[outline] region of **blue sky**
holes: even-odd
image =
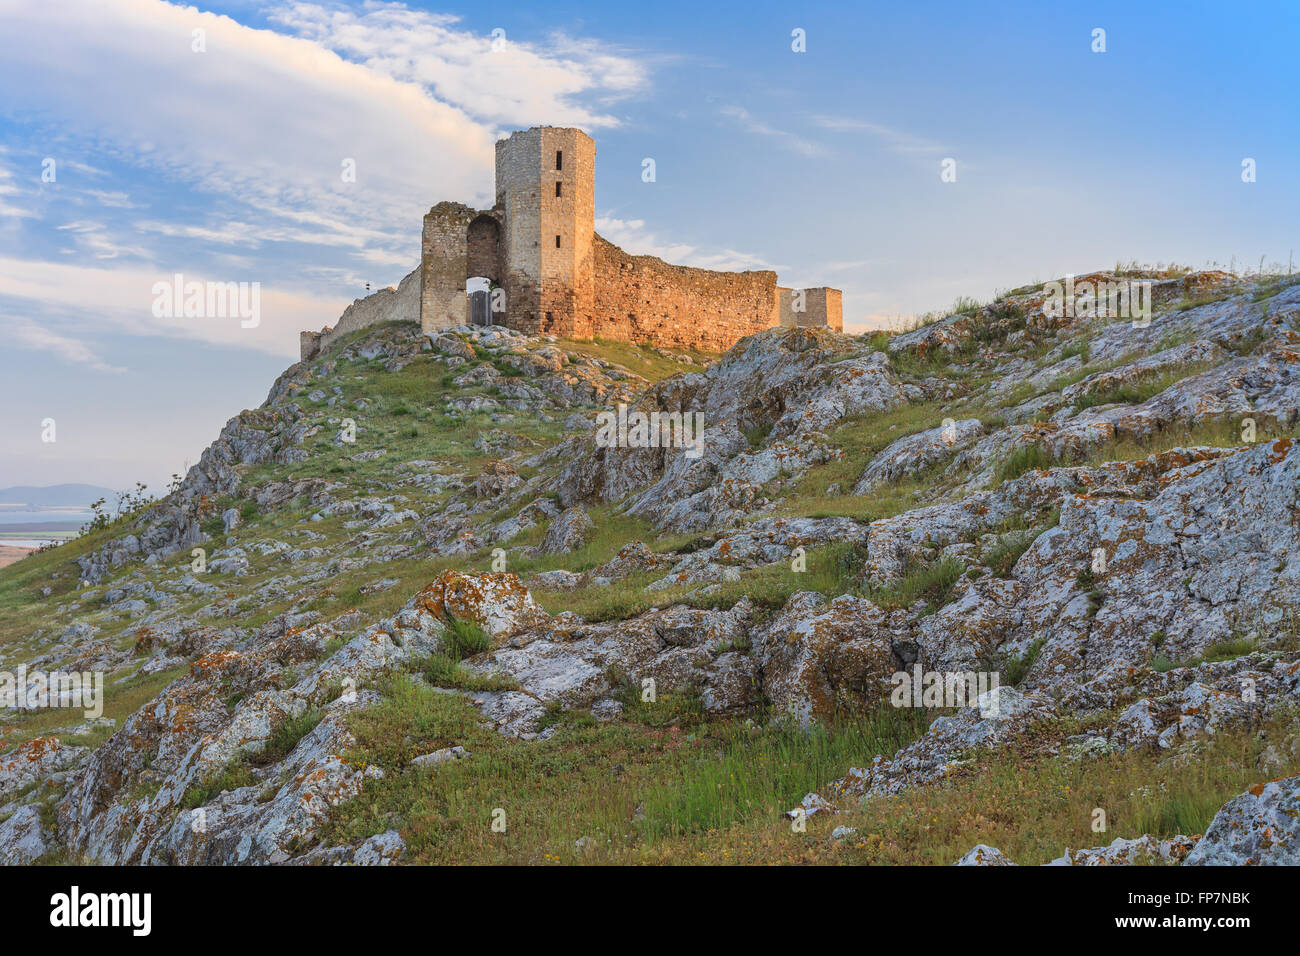
[[[597,140],[597,230],[631,251],[712,268],[777,268],[783,284],[844,288],[846,327],[858,330],[1034,281],[1129,261],[1237,264],[1288,262],[1300,220],[1298,4],[828,4],[202,3],[196,9],[154,0],[0,0],[0,389],[0,485],[84,482],[124,487],[139,478],[156,487],[197,457],[231,414],[260,403],[274,378],[296,356],[298,330],[328,325],[365,287],[394,284],[417,264],[420,215],[441,198],[490,203],[493,141],[505,131],[544,123],[584,126]],[[188,279],[261,283],[261,321],[155,318],[151,286],[179,272]],[[1255,159],[1258,180],[1242,183],[1242,159]],[[656,160],[656,182],[641,182],[643,158]],[[941,181],[941,162],[956,160],[957,182]],[[43,419],[56,420],[56,442],[41,442]],[[806,31],[806,53],[791,51],[793,29]],[[343,160],[356,160],[356,183],[342,182]],[[1106,52],[1092,52],[1094,28],[1105,29]],[[193,29],[204,29],[205,52],[193,52]],[[44,160],[55,160],[55,181],[42,182]]]

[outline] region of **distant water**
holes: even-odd
[[[91,519],[92,514],[88,509],[76,508],[49,508],[33,510],[20,506],[0,505],[0,528],[10,525],[45,523],[56,524],[73,530]]]
[[[20,547],[39,547],[51,541],[67,540],[66,532],[76,532],[94,516],[90,511],[78,508],[46,508],[34,510],[19,506],[0,506],[0,543]]]

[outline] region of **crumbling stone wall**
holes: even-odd
[[[469,260],[468,227],[480,212],[460,203],[442,201],[430,209],[423,221],[421,248],[421,280],[420,321],[424,331],[435,331],[466,323],[468,303],[465,290]]]
[[[340,338],[358,329],[389,321],[403,321],[420,322],[421,311],[420,296],[420,269],[417,268],[403,278],[396,288],[387,287],[355,301],[345,309],[338,321],[332,328],[327,326],[319,332],[305,331],[300,333],[300,360],[309,360]]]
[[[595,284],[593,334],[623,341],[648,341],[668,347],[724,351],[741,338],[778,324],[776,273],[769,270],[732,273],[670,265],[653,256],[632,256],[597,235],[595,239]]]

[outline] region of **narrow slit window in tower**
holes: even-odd
[[[556,249],[561,248],[561,236],[556,234],[555,239],[555,245]]]
[[[562,182],[556,180],[555,187],[555,197],[562,197]]]
[[[556,165],[555,167],[557,171],[562,170],[562,151],[557,150],[556,155]]]

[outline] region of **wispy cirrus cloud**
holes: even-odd
[[[826,156],[827,152],[825,147],[803,135],[773,125],[755,116],[747,108],[731,105],[722,107],[721,114],[733,120],[745,131],[772,139],[784,148],[808,157]]]
[[[35,217],[36,213],[31,209],[9,204],[5,197],[17,197],[23,192],[14,181],[13,171],[0,164],[0,222],[7,216],[14,225],[17,218],[28,218]],[[5,156],[9,151],[0,145],[0,157]]]
[[[18,348],[50,352],[69,362],[87,366],[98,371],[121,374],[126,369],[108,364],[82,339],[58,333],[27,318],[0,313],[0,326],[4,329],[8,344]]]
[[[138,208],[137,204],[132,202],[128,193],[121,191],[90,189],[85,193],[104,207],[125,209]]]
[[[78,248],[86,252],[96,259],[114,259],[124,255],[134,258],[147,260],[153,257],[151,250],[137,245],[124,244],[116,239],[103,223],[94,221],[76,221],[55,227],[57,231],[69,233]]]
[[[835,132],[856,132],[869,134],[876,138],[887,148],[896,153],[920,155],[935,155],[945,152],[948,148],[944,144],[919,136],[876,123],[857,118],[825,115],[820,114],[812,116],[812,122],[820,128]]]

